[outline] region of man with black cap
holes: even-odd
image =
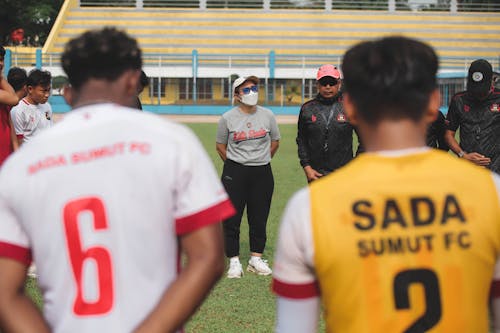
[[[450,149],[458,156],[474,163],[488,168],[500,174],[500,90],[493,88],[493,72],[491,64],[482,58],[471,63],[468,74],[467,90],[456,94],[451,101],[447,117],[447,130],[445,136]],[[455,133],[460,127],[460,145],[455,138]]]

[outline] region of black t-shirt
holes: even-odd
[[[462,92],[457,94],[452,98],[447,116],[447,128],[455,132],[460,127],[460,145],[463,150],[469,153],[476,152],[492,159],[489,168],[495,172],[500,173],[500,90],[495,89],[485,100],[478,100],[466,92]]]

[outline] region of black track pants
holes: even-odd
[[[266,232],[266,228],[274,186],[274,180],[270,164],[259,166],[245,166],[237,163],[230,160],[226,160],[223,170],[222,177],[223,184],[236,210],[236,215],[224,221],[223,226],[225,242],[225,251],[227,257],[239,256],[239,244],[240,228],[243,212],[246,205],[249,228],[250,252],[263,253],[267,239]]]

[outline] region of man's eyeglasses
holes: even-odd
[[[247,87],[241,89],[242,93],[246,95],[247,93],[248,95],[251,91],[254,92],[258,92],[258,86],[254,85],[253,86]]]
[[[324,77],[319,80],[320,85],[323,86],[328,86],[326,85],[334,86],[338,84],[338,80],[334,78],[330,77]]]

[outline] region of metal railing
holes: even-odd
[[[188,8],[204,10],[209,9],[261,9],[265,10],[296,9],[301,10],[305,9],[318,10],[359,10],[406,11],[410,10],[466,12],[500,12],[500,1],[496,0],[381,0],[353,0],[349,1],[329,0],[116,0],[112,1],[108,0],[80,0],[80,6],[85,7],[125,7],[148,8],[154,7],[171,8]]]
[[[144,53],[143,58],[144,66],[153,68],[156,67],[192,67],[196,61],[196,67],[239,68],[269,68],[273,67],[275,70],[284,69],[293,69],[316,68],[325,63],[339,64],[343,61],[341,57],[316,55],[278,54],[274,54],[272,51],[267,54],[210,54],[196,53],[196,57],[192,54],[183,53],[181,54],[164,54]],[[12,66],[28,68],[37,66],[42,67],[60,67],[60,53],[44,53],[41,57],[41,63],[37,64],[36,54],[16,52],[11,49],[11,58],[10,62]],[[465,71],[475,58],[455,56],[456,57],[440,57],[440,69],[443,71]],[[496,71],[500,71],[500,54],[499,57],[491,58],[486,58],[493,66]]]

